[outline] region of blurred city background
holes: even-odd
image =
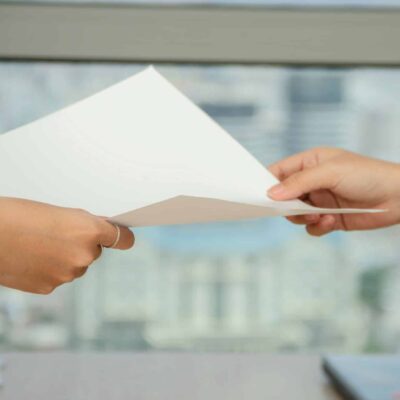
[[[301,227],[293,226],[280,217],[255,221],[136,229],[137,244],[133,250],[123,253],[108,251],[90,269],[84,278],[58,289],[50,296],[31,295],[4,288],[0,288],[0,350],[139,350],[304,351],[308,352],[337,351],[355,352],[400,351],[400,229],[396,227],[373,232],[337,233],[318,239],[309,237]],[[321,145],[337,146],[387,160],[400,162],[400,70],[361,68],[350,69],[296,68],[261,66],[219,66],[163,65],[156,68],[217,121],[265,165],[295,152]],[[121,80],[144,68],[144,65],[118,64],[18,63],[4,62],[0,64],[0,133],[4,132],[45,115]]]

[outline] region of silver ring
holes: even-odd
[[[115,224],[111,224],[116,228],[116,234],[117,232],[116,238],[112,245],[108,247],[111,248],[115,248],[118,244],[120,240],[121,234],[121,230],[119,226]]]

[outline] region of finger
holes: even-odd
[[[282,180],[297,172],[310,167],[318,165],[318,160],[317,153],[311,149],[307,151],[295,154],[271,165],[268,168],[271,173],[280,180]]]
[[[118,235],[118,231],[115,225],[109,222],[104,219],[101,219],[102,223],[102,233],[100,239],[100,244],[106,247],[110,247],[114,244],[116,240]],[[120,233],[120,237],[117,243],[113,248],[117,249],[124,250],[131,248],[134,244],[135,239],[133,233],[129,229],[125,227],[119,226]]]
[[[333,189],[338,184],[340,177],[328,164],[325,164],[294,173],[278,185],[273,186],[268,192],[269,197],[275,200],[287,200],[299,198],[303,195],[317,190],[326,189]]]
[[[335,227],[336,220],[334,216],[329,214],[330,215],[323,215],[318,223],[314,224],[307,225],[306,229],[307,231],[310,235],[319,237],[333,231]]]
[[[89,267],[79,267],[81,268],[76,268],[74,273],[75,277],[75,278],[79,278],[81,277],[87,272],[88,268]]]
[[[98,244],[100,245],[96,245],[95,249],[93,251],[93,262],[100,258],[102,254],[103,250],[102,245]]]
[[[309,214],[293,216],[290,218],[293,218],[292,222],[296,224],[306,225],[318,223],[322,215],[318,214],[314,213],[315,214]],[[311,199],[308,198],[308,196],[302,196],[302,200],[307,204],[311,205],[312,206],[314,205]]]
[[[286,219],[295,224],[301,225],[305,225],[314,224],[318,223],[320,219],[321,218],[319,214],[307,214],[309,215],[304,215],[290,216],[286,217]]]

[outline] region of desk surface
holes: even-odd
[[[314,356],[250,354],[142,353],[101,354],[83,353],[72,354],[52,353],[45,354],[41,353],[21,354],[15,353],[5,355],[4,386],[0,391],[0,399],[11,400],[47,399],[56,400],[205,400],[227,399],[232,400],[279,400],[283,399],[310,400],[339,400],[321,372],[319,358]]]

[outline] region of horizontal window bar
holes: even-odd
[[[347,65],[380,65],[395,66],[400,65],[400,55],[398,42],[400,37],[400,11],[390,10],[294,10],[206,7],[193,8],[180,6],[170,7],[123,5],[116,6],[106,5],[7,4],[0,5],[0,59],[138,62],[229,63],[243,63]]]

